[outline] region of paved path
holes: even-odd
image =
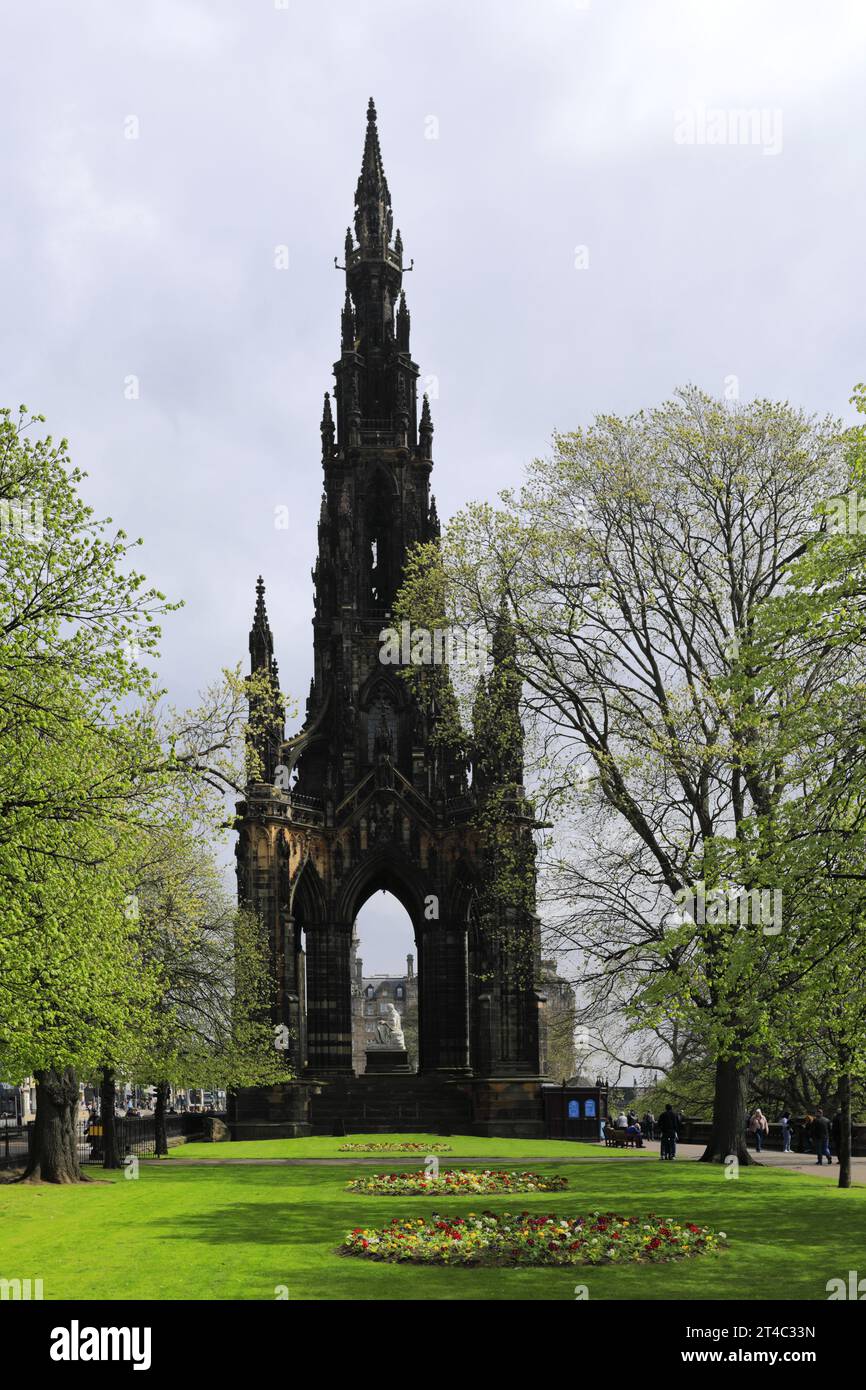
[[[765,1150],[759,1155],[754,1155],[754,1150],[750,1149],[750,1153],[764,1166],[782,1168],[789,1171],[833,1178],[834,1182],[838,1182],[839,1169],[836,1162],[818,1164],[816,1158],[807,1154],[792,1152],[784,1155],[781,1151]],[[706,1147],[702,1144],[689,1144],[679,1143],[677,1147],[677,1157],[692,1160],[698,1160]],[[866,1157],[852,1158],[852,1181],[859,1184],[866,1183]],[[648,1157],[658,1156],[659,1144],[650,1143]]]
[[[337,1157],[279,1158],[183,1158],[162,1160],[154,1158],[141,1158],[140,1163],[162,1168],[208,1166],[343,1166],[361,1164],[392,1167],[397,1164],[423,1166],[425,1154],[411,1155],[381,1153],[375,1156],[348,1154]],[[435,1155],[442,1165],[458,1163],[483,1163],[501,1165],[566,1163],[575,1164],[596,1162],[598,1157],[605,1156],[601,1148],[598,1155],[551,1155],[537,1156],[449,1154],[439,1153]],[[653,1155],[636,1152],[627,1156],[621,1155],[616,1161],[645,1160]]]
[[[357,1153],[330,1157],[307,1157],[241,1158],[225,1157],[203,1158],[140,1159],[140,1163],[166,1171],[176,1167],[245,1166],[343,1166],[359,1164],[379,1167],[401,1165],[422,1166],[424,1155],[387,1154],[367,1155]],[[565,1163],[572,1164],[590,1163],[602,1160],[621,1163],[659,1161],[659,1145],[650,1142],[644,1150],[612,1151],[600,1144],[596,1153],[590,1155],[562,1153],[531,1156],[457,1153],[437,1155],[441,1163],[483,1163],[500,1165]],[[796,1153],[783,1154],[777,1151],[764,1151],[759,1157],[760,1164],[838,1181],[838,1163],[818,1165],[814,1157]],[[704,1150],[702,1144],[678,1144],[677,1151],[678,1160],[695,1161],[699,1159]],[[866,1156],[852,1159],[852,1182],[866,1185]]]

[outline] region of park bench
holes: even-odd
[[[610,1147],[624,1148],[629,1147],[643,1147],[643,1135],[629,1134],[626,1130],[605,1127],[605,1146]]]

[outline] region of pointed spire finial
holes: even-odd
[[[256,599],[254,625],[266,628],[268,623],[265,602],[265,585],[262,576],[259,574],[256,584]]]
[[[497,665],[512,671],[516,654],[516,636],[511,611],[504,589],[500,594],[499,607],[494,626],[492,649],[493,662]]]
[[[323,463],[326,465],[333,452],[335,433],[334,421],[331,409],[330,393],[325,391],[323,411],[320,427]]]
[[[355,335],[355,315],[350,292],[347,286],[345,293],[344,305],[341,315],[341,345],[343,350],[353,351]]]
[[[256,600],[253,621],[249,638],[249,648],[253,661],[253,667],[268,665],[272,655],[272,638],[265,603],[265,586],[262,576],[259,575],[256,584]]]
[[[422,403],[422,410],[419,428],[419,451],[420,457],[426,460],[432,460],[432,438],[434,431],[430,410],[428,395],[424,392]]]
[[[396,332],[398,348],[402,351],[409,351],[410,325],[410,317],[406,301],[405,292],[401,290],[396,317]]]
[[[355,232],[358,243],[362,250],[382,252],[390,242],[393,224],[390,195],[384,172],[376,123],[376,112],[374,102],[370,97],[367,113],[367,124],[361,173],[357,185],[355,199]]]

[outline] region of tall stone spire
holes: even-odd
[[[357,185],[355,199],[355,233],[361,250],[367,255],[384,253],[391,240],[393,224],[390,195],[383,165],[376,122],[376,110],[372,96],[368,103],[366,133],[361,173]]]
[[[278,666],[273,654],[273,640],[265,604],[265,585],[260,575],[256,585],[256,603],[249,637],[250,667],[252,675],[264,671],[268,677],[263,690],[259,683],[250,688],[250,716],[247,734],[248,742],[257,759],[256,777],[266,782],[272,781],[279,759],[279,753],[285,730],[285,711],[280,697]]]
[[[361,172],[355,192],[354,226],[357,243],[348,229],[345,246],[346,289],[341,316],[341,357],[335,365],[336,434],[339,446],[354,449],[367,442],[405,449],[411,455],[417,450],[416,365],[412,362],[410,348],[410,318],[403,290],[403,241],[398,229],[394,237],[391,198],[382,160],[374,102],[369,103]]]
[[[252,625],[249,636],[249,648],[252,670],[265,668],[270,669],[273,659],[273,641],[265,604],[265,586],[261,574],[256,582],[256,600]]]
[[[475,785],[482,794],[495,786],[522,787],[524,771],[524,733],[520,717],[521,679],[516,667],[516,634],[506,599],[503,594],[493,631],[492,650],[492,668],[486,677],[480,679],[473,709],[473,730],[475,746]]]

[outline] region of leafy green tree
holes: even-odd
[[[756,614],[784,586],[823,524],[818,513],[846,479],[839,425],[769,401],[731,407],[690,388],[661,408],[625,419],[601,416],[589,429],[556,436],[551,457],[535,463],[520,494],[502,493],[498,507],[479,503],[459,514],[437,546],[417,552],[410,566],[401,611],[418,621],[438,605],[448,622],[492,629],[503,595],[514,618],[514,666],[522,686],[524,719],[533,745],[534,797],[546,814],[579,823],[566,851],[549,855],[566,910],[565,945],[583,952],[605,997],[639,1029],[666,1020],[703,1035],[715,1060],[713,1132],[705,1157],[721,1161],[732,1152],[748,1163],[743,1130],[750,1053],[771,1035],[780,979],[788,971],[790,938],[738,920],[699,920],[673,910],[685,892],[773,891],[779,861],[765,838],[786,787],[764,754],[765,708],[783,720],[790,668],[780,669],[773,654],[760,669],[745,667],[739,652],[752,641]],[[832,680],[832,661],[818,651],[811,667],[797,674],[798,687]]]
[[[163,986],[154,1007],[146,1045],[134,1051],[128,1069],[137,1077],[156,1082],[157,1153],[167,1152],[164,1121],[165,1103],[171,1086],[206,1088],[217,1078],[224,1087],[272,1084],[291,1078],[286,1051],[271,1023],[272,981],[266,931],[254,913],[236,907],[207,848],[188,834],[185,839],[165,836],[150,862],[141,868],[140,895],[140,950],[143,961],[157,962]]]
[[[76,1139],[79,1074],[94,1074],[147,1039],[155,1003],[166,989],[158,960],[141,958],[138,921],[131,905],[144,837],[174,818],[225,820],[224,791],[243,787],[243,734],[249,687],[237,672],[225,673],[194,712],[178,714],[164,706],[148,662],[157,652],[159,616],[175,607],[128,565],[136,543],[108,520],[100,522],[78,494],[85,475],[71,465],[66,442],[34,437],[39,417],[0,411],[0,1068],[11,1080],[33,1073],[37,1083],[37,1116],[27,1178],[67,1183],[81,1179]]]
[[[32,1071],[37,1081],[37,1115],[29,1177],[71,1182],[79,1176],[76,1135],[78,1104],[77,1070],[95,1068],[107,1040],[121,1030],[140,1028],[154,982],[140,975],[130,989],[130,924],[126,911],[126,824],[134,823],[139,767],[150,764],[157,750],[147,723],[125,707],[152,694],[151,678],[132,656],[153,651],[158,632],[154,618],[168,607],[161,593],[144,589],[140,575],[123,569],[132,547],[124,533],[96,520],[77,494],[82,475],[70,467],[65,443],[29,437],[36,419],[22,410],[15,419],[8,410],[0,414],[0,777],[0,1059],[7,1076]]]
[[[794,939],[792,970],[783,980],[789,1005],[778,1027],[788,1049],[806,1037],[823,1063],[826,1079],[838,1085],[842,1111],[840,1186],[850,1186],[852,1082],[866,1076],[866,847],[866,493],[866,425],[861,423],[845,434],[847,476],[839,495],[826,494],[820,510],[825,523],[789,576],[785,589],[762,608],[744,653],[743,686],[750,688],[755,668],[772,672],[772,685],[781,695],[753,719],[747,766],[769,770],[784,790],[777,813],[757,821],[765,861],[774,860],[773,874],[784,885]],[[866,390],[861,385],[852,398],[859,412],[866,415]]]

